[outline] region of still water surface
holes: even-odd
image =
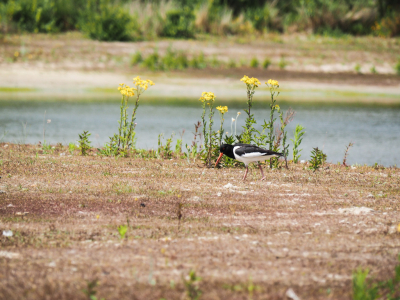
[[[296,112],[295,118],[288,127],[288,139],[293,138],[294,127],[299,123],[307,129],[301,146],[303,150],[301,159],[309,159],[312,147],[320,147],[327,155],[327,161],[335,163],[342,160],[346,146],[352,141],[355,145],[349,150],[348,163],[353,164],[365,164],[372,165],[376,163],[386,166],[400,165],[400,108],[361,106],[307,105],[297,105],[290,105]],[[90,138],[94,147],[102,146],[117,131],[119,115],[119,102],[79,102],[1,101],[0,106],[0,142],[27,143],[33,144],[43,140],[43,129],[45,125],[45,141],[52,143],[61,143],[66,144],[77,141],[79,134],[86,130],[92,134]],[[138,110],[136,131],[137,147],[149,149],[157,147],[158,134],[163,133],[166,138],[175,133],[174,141],[184,131],[183,137],[184,143],[190,144],[193,137],[194,123],[199,120],[202,112],[201,108],[186,106],[174,106],[161,104],[141,105]],[[225,131],[231,131],[231,118],[245,107],[229,106],[229,111],[225,116]],[[267,107],[255,107],[253,111],[257,121],[268,117]],[[238,134],[244,124],[244,111],[238,119],[237,129]],[[215,124],[219,127],[219,115],[215,114]],[[283,105],[282,109],[287,110],[288,106]]]

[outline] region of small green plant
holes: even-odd
[[[326,160],[327,155],[323,153],[322,150],[318,149],[318,146],[311,151],[311,156],[310,165],[309,169],[314,171],[314,172],[323,165]]]
[[[168,138],[165,145],[163,145],[161,140],[163,136],[163,134],[159,134],[158,137],[158,151],[157,149],[158,155],[160,155],[164,158],[169,159],[172,157],[173,152],[171,148],[172,143],[173,139],[174,133],[172,133],[170,138]]]
[[[203,69],[207,67],[207,63],[205,59],[204,54],[205,53],[201,52],[200,53],[198,56],[194,55],[193,56],[191,60],[189,62],[189,66],[195,69]]]
[[[278,64],[279,68],[282,70],[284,70],[288,64],[287,63],[284,56],[282,56]]]
[[[353,273],[353,300],[372,300],[381,299],[392,300],[396,300],[400,299],[400,264],[395,267],[394,277],[387,280],[386,281],[374,282],[366,279],[369,273],[368,269],[364,270],[360,269]],[[400,254],[398,259],[400,263]]]
[[[96,295],[97,291],[96,292],[96,288],[98,285],[98,279],[95,279],[91,281],[87,281],[87,288],[82,290],[85,295],[87,296],[88,300],[98,300],[98,299]],[[104,300],[104,298],[101,298],[101,300]]]
[[[184,129],[180,135],[180,138],[178,138],[175,146],[175,153],[179,159],[180,155],[181,157],[182,149],[182,145],[183,135],[185,131]]]
[[[373,74],[377,74],[378,73],[375,66],[374,65],[370,68],[370,72]]]
[[[368,269],[364,270],[358,269],[353,275],[353,299],[356,300],[372,300],[377,299],[378,294],[378,290],[376,285],[371,286],[373,287],[368,287],[367,284],[366,279],[369,272],[369,270]]]
[[[73,143],[69,143],[68,149],[71,155],[73,155],[76,147],[77,146]]]
[[[293,143],[293,161],[294,163],[298,163],[300,156],[301,158],[300,152],[303,150],[299,148],[303,138],[304,133],[305,135],[304,127],[298,124],[295,129],[294,134],[294,139],[290,139]]]
[[[52,149],[52,145],[51,147],[50,143],[46,143],[46,142],[45,140],[42,146],[43,154],[47,154],[51,153]]]
[[[227,66],[229,67],[227,68],[236,68],[237,67],[236,62],[232,59],[230,59]]]
[[[91,146],[91,142],[89,141],[89,137],[91,134],[84,130],[82,134],[79,134],[79,148],[82,156],[83,154],[83,156],[87,155],[89,150],[90,150]]]
[[[133,54],[131,58],[130,65],[133,66],[137,65],[143,62],[143,58],[141,53],[140,51],[136,51],[135,54]]]
[[[123,239],[124,238],[126,234],[128,229],[128,225],[121,225],[118,227],[118,231],[121,239]]]
[[[400,76],[400,58],[399,58],[396,65],[395,64],[395,68],[396,74]]]
[[[182,278],[186,291],[187,298],[191,300],[197,300],[201,298],[202,292],[199,287],[199,283],[201,282],[202,278],[197,276],[196,275],[194,270],[191,270],[189,273],[188,279]]]
[[[250,67],[253,68],[258,68],[259,64],[259,63],[258,59],[254,57],[254,58],[251,59],[250,63]]]
[[[354,70],[355,70],[357,74],[361,74],[361,65],[358,63],[357,63],[354,68]]]
[[[268,69],[268,68],[271,64],[271,60],[268,58],[267,58],[263,61],[262,66],[264,69]]]
[[[153,71],[163,69],[163,65],[161,61],[160,57],[157,51],[154,51],[153,53],[148,56],[143,60],[142,65],[143,66]]]

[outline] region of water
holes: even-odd
[[[293,121],[287,128],[289,133],[288,139],[292,139],[295,125],[300,124],[306,128],[306,134],[301,145],[302,151],[301,159],[308,160],[313,147],[320,147],[327,155],[327,160],[334,163],[341,162],[347,145],[352,141],[355,145],[349,149],[348,164],[363,164],[372,165],[376,163],[386,166],[400,165],[400,109],[396,108],[372,106],[354,106],[312,105],[290,105],[297,112]],[[72,142],[76,143],[79,135],[86,129],[92,134],[90,138],[93,147],[100,147],[117,131],[119,114],[119,102],[93,102],[1,101],[0,106],[0,142],[27,143],[35,144],[43,140],[43,131],[45,127],[45,141],[56,144],[60,142],[66,144]],[[158,134],[163,133],[166,138],[175,133],[174,141],[184,131],[183,137],[184,143],[190,144],[193,138],[194,122],[199,121],[202,111],[200,107],[180,106],[158,104],[139,106],[137,120],[137,147],[149,149],[157,147]],[[225,116],[225,130],[230,132],[231,118],[236,116],[236,112],[244,108],[236,105],[229,107],[229,111]],[[268,117],[268,113],[265,107],[255,107],[253,111],[257,121]],[[237,129],[238,133],[244,124],[244,111],[238,119]],[[216,129],[219,124],[219,117],[216,112],[215,119]],[[285,111],[288,106],[281,106]]]

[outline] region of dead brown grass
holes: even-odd
[[[0,144],[0,230],[13,230],[14,237],[0,236],[0,299],[88,299],[84,292],[89,282],[98,281],[96,297],[108,299],[184,299],[185,291],[182,278],[193,268],[202,279],[198,284],[203,293],[202,299],[284,299],[286,290],[291,287],[302,299],[351,299],[351,273],[359,267],[370,268],[372,277],[385,280],[391,276],[400,250],[400,236],[396,230],[400,217],[400,171],[396,168],[349,167],[330,165],[314,173],[301,164],[289,164],[289,170],[267,170],[267,181],[259,181],[259,171],[255,168],[250,170],[247,183],[240,182],[243,169],[205,169],[199,163],[189,165],[185,159],[162,160],[133,157],[117,159],[93,155],[83,157],[69,154],[66,148],[56,147],[51,154],[43,154],[39,146]],[[120,239],[117,227],[124,224],[129,226],[125,239]],[[182,220],[178,229],[178,205],[183,202]],[[370,208],[374,211],[355,214],[356,207]]]

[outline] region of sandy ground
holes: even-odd
[[[174,41],[164,40],[152,42],[124,43],[105,43],[87,40],[75,33],[65,35],[47,36],[18,36],[10,37],[0,43],[0,99],[108,99],[113,96],[112,91],[122,82],[129,84],[134,76],[140,75],[155,81],[156,85],[147,95],[158,99],[177,98],[197,99],[203,91],[212,91],[222,100],[242,99],[245,95],[245,89],[239,80],[244,75],[257,77],[263,82],[271,78],[279,80],[282,88],[281,100],[294,102],[298,101],[339,102],[364,102],[400,104],[400,77],[394,74],[394,68],[400,48],[398,39],[385,40],[369,37],[365,38],[337,39],[300,36],[271,36],[254,40],[244,40],[227,38],[190,41]],[[231,69],[223,67],[213,69],[155,72],[129,65],[130,57],[138,50],[145,56],[157,50],[161,55],[169,48],[179,51],[185,51],[189,57],[203,52],[207,59],[215,58],[221,61],[233,60],[238,64],[248,64],[251,58],[256,57],[262,62],[267,56],[274,63],[266,70],[259,68],[239,67]],[[266,87],[261,87],[255,97],[261,99],[269,95]],[[278,63],[283,56],[288,65],[284,70],[279,70]],[[361,65],[361,75],[354,72],[356,64]],[[373,65],[379,74],[371,74],[370,69]],[[19,57],[14,58],[15,52],[19,53]]]
[[[261,182],[258,168],[251,169],[247,181],[242,183],[243,168],[207,169],[202,167],[200,161],[189,162],[185,159],[150,158],[145,152],[134,157],[119,159],[96,156],[80,157],[76,151],[72,157],[67,149],[59,146],[47,154],[38,146],[0,144],[0,156],[2,163],[0,189],[0,230],[12,230],[13,237],[0,236],[0,295],[0,299],[88,299],[84,291],[93,282],[98,284],[94,294],[100,299],[185,299],[187,291],[184,284],[191,269],[202,279],[192,284],[202,291],[202,299],[295,299],[290,289],[301,299],[352,299],[352,274],[359,268],[369,268],[371,278],[383,281],[392,277],[400,249],[400,235],[396,230],[400,221],[399,192],[400,176],[399,169],[328,165],[314,173],[302,164],[290,164],[288,169],[266,170],[266,180]],[[117,227],[124,224],[129,226],[125,238],[120,238]],[[179,221],[179,203],[183,204]]]

